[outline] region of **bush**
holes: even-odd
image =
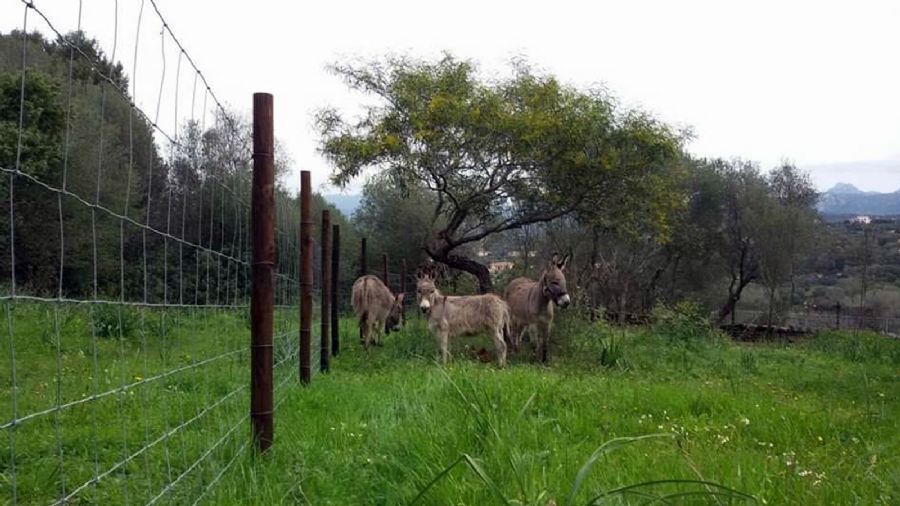
[[[657,306],[653,312],[653,329],[655,333],[668,338],[670,342],[686,342],[710,336],[711,332],[711,326],[708,318],[700,305],[695,302],[685,301],[678,303],[674,306]]]
[[[92,324],[97,336],[104,338],[126,338],[132,336],[136,326],[136,317],[133,311],[125,307],[107,304],[101,304],[93,308],[92,313]]]

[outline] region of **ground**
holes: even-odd
[[[150,443],[151,447],[76,495],[76,502],[107,504],[147,502],[229,504],[464,504],[571,504],[641,504],[672,493],[657,504],[736,504],[757,501],[764,504],[895,504],[900,497],[900,342],[871,335],[823,334],[802,343],[741,345],[673,318],[647,328],[622,330],[569,318],[557,325],[553,362],[544,368],[519,355],[505,371],[471,357],[490,341],[477,338],[456,341],[453,360],[446,368],[435,364],[436,349],[421,320],[413,317],[402,333],[389,335],[383,347],[364,352],[350,320],[343,320],[343,347],[329,374],[317,374],[308,388],[296,385],[291,350],[296,338],[290,312],[280,315],[275,329],[284,334],[276,355],[287,360],[277,370],[276,443],[266,456],[255,455],[247,443],[247,355],[240,352],[106,397],[22,422],[4,442],[0,498],[11,498],[12,472],[9,444],[15,444],[16,499],[23,504],[53,501]],[[19,417],[54,403],[57,370],[64,371],[59,396],[64,402],[196,363],[246,346],[246,320],[233,311],[158,313],[148,310],[125,316],[135,324],[129,338],[99,337],[95,348],[86,322],[96,318],[77,308],[54,309],[19,303],[13,306]],[[12,413],[8,373],[4,373],[3,414]],[[61,321],[58,368],[54,321]]]

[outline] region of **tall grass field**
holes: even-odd
[[[69,504],[200,504],[425,505],[750,504],[900,504],[900,341],[863,333],[826,333],[793,343],[736,344],[705,326],[702,321],[672,311],[660,313],[652,326],[622,329],[564,314],[556,326],[550,366],[535,365],[526,352],[514,355],[505,371],[478,359],[491,349],[488,338],[462,338],[453,343],[453,358],[448,366],[436,364],[437,349],[422,320],[411,315],[403,331],[388,335],[383,346],[363,351],[352,319],[342,319],[342,351],[327,374],[317,374],[308,387],[297,384],[295,311],[276,314],[276,382],[275,444],[265,456],[256,454],[249,442],[249,338],[247,318],[240,311],[195,309],[185,311],[15,303],[3,306],[0,408],[4,425],[0,450],[0,504],[48,504],[70,495]],[[7,421],[41,413],[10,426]]]

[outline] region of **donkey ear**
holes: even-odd
[[[559,269],[565,269],[568,263],[571,258],[571,254],[566,254],[557,264]]]
[[[396,295],[396,300],[398,303],[402,303],[404,299],[405,295],[406,294],[402,292]]]
[[[553,266],[560,267],[562,260],[562,259],[558,252],[554,252],[551,257],[549,264]]]

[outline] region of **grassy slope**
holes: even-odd
[[[502,504],[502,497],[528,504],[564,503],[583,463],[600,444],[616,437],[668,432],[676,437],[638,441],[599,458],[580,489],[578,505],[600,491],[657,479],[706,479],[752,494],[769,504],[890,504],[900,498],[900,426],[899,343],[870,337],[824,336],[811,343],[793,346],[739,346],[711,337],[680,338],[671,328],[624,332],[570,322],[560,325],[557,358],[549,369],[517,360],[505,371],[464,358],[463,344],[485,345],[483,340],[456,342],[456,360],[445,369],[433,363],[433,342],[415,320],[402,334],[389,336],[385,347],[364,353],[352,337],[351,321],[344,320],[344,353],[335,360],[333,374],[316,377],[309,389],[293,385],[290,362],[278,374],[290,381],[278,396],[275,446],[265,458],[242,452],[206,498],[211,504],[275,504],[307,501],[312,504],[401,504],[409,502],[435,477],[465,453],[474,458],[482,474],[461,463],[423,495],[419,504]],[[18,426],[15,439],[19,502],[44,503],[57,496],[65,477],[67,491],[91,476],[95,459],[101,472],[124,456],[123,433],[130,453],[247,381],[244,354],[97,402],[101,409],[74,408],[61,415],[58,439],[54,414]],[[99,339],[98,366],[93,366],[91,338],[82,314],[64,307],[62,333],[62,401],[92,392],[94,369],[114,388],[124,375],[151,374],[246,344],[246,322],[229,312],[187,313],[168,320],[165,342],[159,336],[158,315],[147,310],[130,340]],[[247,392],[242,391],[80,496],[86,504],[96,497],[101,504],[146,502],[246,415]],[[14,309],[20,415],[51,402],[55,396],[56,361],[52,311],[21,305]],[[160,502],[189,503],[216,478],[246,440],[246,426],[240,427]],[[602,368],[598,359],[603,339],[619,339],[627,367]],[[0,499],[10,496],[9,438],[3,433]],[[697,486],[671,485],[644,490],[652,493],[699,490]],[[3,421],[11,411],[8,375],[4,370]],[[61,441],[65,456],[61,474],[57,452]],[[686,500],[709,504],[710,497],[687,496]],[[640,504],[646,499],[632,495],[626,499]]]

